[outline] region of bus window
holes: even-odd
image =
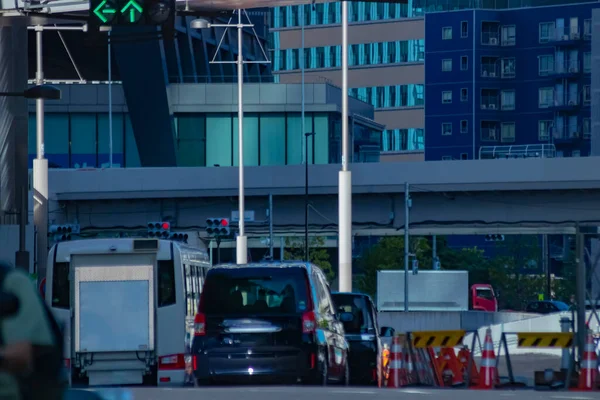
[[[161,307],[172,305],[176,303],[175,279],[174,270],[174,262],[171,260],[158,260],[159,291],[158,306]]]
[[[52,279],[52,307],[69,309],[70,305],[70,289],[69,274],[70,264],[65,262],[58,262],[54,264]]]
[[[200,299],[202,288],[203,280],[201,268],[198,266],[194,266],[196,272],[197,286],[197,290],[195,294],[195,307],[197,308],[200,301]]]
[[[193,295],[191,277],[190,265],[184,265],[184,272],[185,284],[184,286],[185,290],[186,312],[186,316],[194,316],[193,309]]]

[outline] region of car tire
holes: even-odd
[[[327,362],[325,359],[322,364],[320,369],[319,382],[319,386],[327,386],[329,381],[329,375]]]
[[[348,361],[346,361],[345,371],[342,383],[344,387],[345,386],[350,386],[350,367]]]

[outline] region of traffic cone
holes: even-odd
[[[579,382],[577,390],[582,391],[593,391],[595,388],[598,370],[597,369],[597,356],[595,350],[594,341],[592,335],[588,333],[584,349],[583,358],[580,363]]]
[[[494,388],[499,382],[498,373],[496,367],[496,360],[490,328],[489,327],[486,331],[484,346],[482,354],[481,365],[478,384],[476,388],[479,389],[485,389],[489,390]]]
[[[408,384],[407,379],[403,353],[403,347],[405,343],[404,337],[400,336],[395,336],[392,343],[391,354],[389,365],[388,388],[399,388]]]

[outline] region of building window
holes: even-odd
[[[452,103],[452,91],[443,91],[442,94],[442,102],[443,104],[447,104]]]
[[[589,40],[591,39],[592,31],[592,21],[591,19],[587,19],[585,20],[584,21],[584,30],[583,35],[584,33],[584,39]]]
[[[539,23],[539,42],[544,43],[542,42],[547,42],[554,38],[555,26],[555,22],[547,22],[543,23]]]
[[[586,103],[590,103],[591,101],[591,86],[589,85],[584,85],[583,88],[583,102]]]
[[[451,40],[452,38],[452,27],[443,27],[442,30],[442,39],[445,40]]]
[[[461,56],[461,70],[464,71],[468,70],[468,56]]]
[[[501,35],[501,45],[504,46],[514,46],[516,43],[516,29],[515,25],[511,25],[509,26],[502,26]]]
[[[515,141],[515,125],[514,121],[509,123],[502,123],[501,128],[501,142],[504,142],[511,143]]]
[[[539,91],[539,108],[547,108],[551,106],[553,102],[553,96],[554,92],[552,87],[548,87],[544,88],[540,88]]]
[[[468,21],[462,21],[461,24],[461,38],[467,38],[468,36]]]
[[[539,75],[542,76],[546,76],[554,72],[554,55],[543,55],[538,57],[539,62],[538,60],[539,67],[538,65]]]
[[[481,59],[481,77],[489,77],[494,78],[497,76],[499,61],[499,57],[489,56],[482,56]]]
[[[461,88],[460,97],[461,95],[461,102],[465,102],[468,101],[468,88]]]
[[[515,90],[505,90],[501,92],[501,109],[504,110],[514,110],[515,108]]]
[[[549,120],[540,120],[538,124],[538,137],[539,141],[548,141],[550,138],[550,133],[553,123],[553,121]]]
[[[446,136],[451,135],[452,135],[452,124],[450,123],[442,123],[442,135]]]
[[[461,134],[468,133],[468,120],[461,120],[460,125],[460,132]]]
[[[583,57],[583,69],[584,73],[591,73],[591,52],[584,52]]]
[[[501,64],[502,78],[514,78],[516,74],[516,69],[515,65],[516,63],[515,58],[504,58],[501,60]]]
[[[583,118],[583,137],[585,138],[589,138],[591,135],[591,119],[589,118]]]
[[[460,155],[460,159],[463,160],[467,160],[468,158],[468,154],[466,153],[461,153]]]
[[[498,123],[495,121],[481,121],[481,127],[480,131],[481,135],[481,141],[497,141],[498,137],[497,127]]]
[[[447,72],[452,71],[452,59],[443,59],[442,62],[442,71]]]

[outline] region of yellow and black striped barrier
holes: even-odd
[[[443,347],[452,347],[461,346],[466,332],[465,330],[456,330],[452,331],[426,331],[410,332],[411,343],[414,348]]]
[[[573,334],[570,332],[518,332],[516,333],[518,340],[518,347],[537,348],[570,348],[573,343]]]

